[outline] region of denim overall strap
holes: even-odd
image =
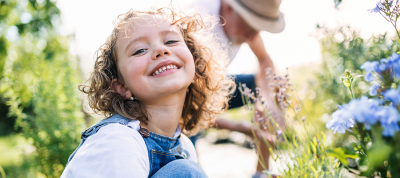
[[[176,137],[178,138],[173,138],[160,135],[149,131],[150,133],[148,136],[142,135],[147,147],[149,158],[150,168],[149,177],[150,177],[155,174],[158,170],[167,164],[175,160],[179,159],[183,159],[187,158],[187,152],[183,150],[181,144],[179,140],[180,136]]]
[[[90,127],[81,133],[81,139],[82,139],[80,144],[77,148],[70,156],[68,160],[68,164],[70,162],[80,147],[81,147],[88,137],[98,132],[98,130],[102,127],[112,123],[118,123],[124,125],[126,125],[132,120],[127,118],[121,116],[121,115],[116,114],[108,118],[106,118],[102,120],[96,124]]]

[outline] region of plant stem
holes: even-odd
[[[400,39],[400,35],[396,27],[396,22],[395,20],[393,24],[393,21],[391,19],[387,19],[379,10],[379,12],[384,18],[386,20],[391,23],[394,27],[396,31],[396,33]]]
[[[297,98],[302,106],[302,107],[305,111],[308,118],[309,119],[311,119],[310,115],[307,110],[302,101],[297,94],[297,90],[296,89],[296,93],[295,93]],[[317,130],[315,124],[314,126],[314,122],[309,122],[312,124],[315,131]]]
[[[1,176],[5,178],[6,176],[5,172],[1,165],[0,166],[0,170]]]
[[[380,10],[379,12],[385,19],[386,20],[389,22],[392,22],[386,18],[381,12]]]
[[[353,90],[352,92],[351,86],[351,84],[349,88],[349,89],[351,93],[352,99],[354,99]]]
[[[396,22],[393,23],[392,21],[391,23],[394,27],[399,38],[400,38],[400,35],[396,27]]]

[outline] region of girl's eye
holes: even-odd
[[[133,55],[141,54],[142,53],[146,51],[146,49],[138,49],[140,50],[136,51]]]
[[[171,44],[178,42],[179,41],[173,40],[169,40],[171,41],[168,41],[165,43],[166,45]]]

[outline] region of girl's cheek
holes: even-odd
[[[148,62],[150,62],[143,57],[141,57],[136,59],[135,58],[135,62],[134,60],[130,65],[130,66],[135,74],[141,75],[139,74],[144,73],[149,69],[147,69],[148,67]]]

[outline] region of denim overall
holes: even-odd
[[[180,141],[179,142],[180,135],[176,138],[167,137],[151,132],[146,129],[141,128],[141,129],[137,131],[141,134],[144,140],[147,147],[149,159],[150,167],[149,177],[207,177],[203,170],[195,163],[192,161],[186,159],[190,156],[186,150],[183,150]],[[100,128],[109,124],[116,123],[132,128],[127,124],[132,120],[121,116],[116,114],[111,117],[104,119],[82,132],[81,137],[82,141],[78,147],[70,156],[68,160],[68,164],[70,162],[78,150],[83,144],[87,138],[96,133],[97,133]],[[171,162],[173,164],[166,165]],[[156,176],[154,174],[157,172]]]

